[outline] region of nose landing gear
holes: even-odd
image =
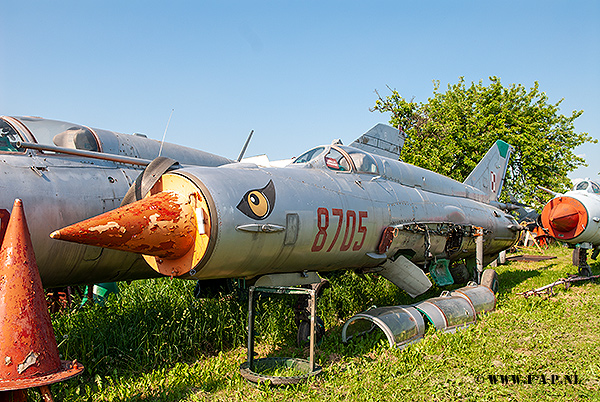
[[[309,295],[300,295],[294,310],[295,316],[294,320],[298,328],[297,339],[297,343],[299,347],[306,345],[310,340],[310,318]],[[317,315],[315,318],[315,330],[316,344],[321,345],[325,333],[325,328],[323,320]],[[315,297],[318,298],[324,289],[329,286],[329,281],[322,278],[320,282],[309,285],[315,293]]]

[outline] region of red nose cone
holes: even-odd
[[[579,201],[571,197],[565,196],[553,199],[547,203],[542,212],[541,218],[544,228],[548,230],[549,234],[554,237],[561,240],[570,240],[575,238],[581,234],[586,228],[588,220],[588,215],[585,206]]]
[[[564,233],[571,231],[576,228],[579,221],[579,215],[577,209],[573,205],[565,203],[560,203],[550,211],[549,220],[551,226],[558,231]]]

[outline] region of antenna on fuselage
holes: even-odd
[[[161,156],[162,150],[166,135],[170,122],[172,116],[174,111],[174,109],[172,109],[172,110],[169,117],[165,130],[163,134],[163,139],[162,137],[161,145],[159,151],[158,156]]]
[[[252,130],[249,135],[239,155],[237,159],[237,162],[240,162],[242,159],[245,153],[251,139],[253,134],[254,130]]]

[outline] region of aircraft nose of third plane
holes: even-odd
[[[585,229],[587,225],[588,217],[587,211],[584,205],[579,201],[571,197],[562,196],[551,200],[544,208],[542,212],[542,221],[543,225],[553,237],[560,239],[567,240],[572,239],[580,235]]]
[[[551,209],[549,216],[549,220],[552,227],[554,227],[557,231],[565,233],[571,231],[576,228],[579,221],[579,215],[577,209],[573,205],[565,203],[559,203],[555,208]]]

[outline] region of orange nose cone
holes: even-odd
[[[15,200],[0,252],[0,391],[19,389],[45,385],[80,374],[84,367],[76,363],[65,369],[65,362],[60,361],[56,342],[29,233],[21,200]]]
[[[544,228],[548,230],[549,234],[558,239],[565,240],[570,240],[575,238],[581,234],[586,228],[588,220],[587,210],[581,202],[571,197],[565,196],[553,199],[547,203],[542,212],[541,218]]]
[[[572,205],[568,203],[559,203],[556,207],[551,210],[549,218],[550,225],[558,231],[564,233],[571,231],[576,228],[579,221],[579,215],[577,209]]]
[[[176,192],[166,191],[157,194],[56,231],[51,234],[52,238],[90,245],[154,256],[167,259],[177,259],[186,254],[193,244],[197,226],[194,208],[189,204],[189,199]]]

